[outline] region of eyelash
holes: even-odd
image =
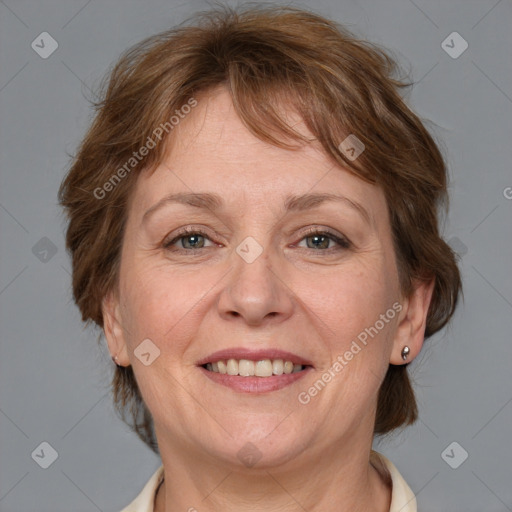
[[[331,253],[331,251],[340,251],[349,249],[353,246],[350,241],[343,237],[340,237],[333,233],[327,230],[320,230],[317,228],[309,228],[303,235],[299,243],[306,238],[313,236],[322,236],[327,237],[337,243],[339,247],[331,247],[327,249],[320,249],[307,248],[305,249],[317,252]],[[171,252],[186,253],[195,253],[203,248],[181,249],[173,249],[170,247],[181,239],[193,235],[199,235],[206,238],[211,241],[207,233],[199,228],[188,227],[181,230],[172,240],[163,242],[163,247]]]

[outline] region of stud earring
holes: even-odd
[[[401,352],[401,355],[403,360],[407,360],[408,356],[410,352],[410,350],[408,346],[404,346]]]
[[[117,367],[121,366],[118,362],[118,357],[117,355],[115,356],[111,356],[112,361],[116,364]]]

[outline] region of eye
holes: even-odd
[[[351,247],[351,243],[345,238],[326,230],[320,230],[317,228],[311,228],[300,241],[306,240],[307,248],[314,250],[320,250],[320,252],[326,252],[348,249]],[[329,247],[330,242],[334,242],[339,247]],[[308,244],[308,239],[312,241]]]
[[[174,252],[194,252],[209,247],[204,243],[209,240],[213,246],[214,244],[211,240],[206,232],[200,229],[189,226],[179,231],[172,239],[166,240],[162,244],[165,249]],[[312,228],[305,233],[299,243],[306,239],[306,249],[321,252],[329,252],[350,249],[351,243],[345,238],[327,230],[320,230],[317,228]],[[172,247],[180,243],[182,247]],[[334,247],[329,246],[334,243]]]
[[[206,239],[211,241],[205,232],[199,229],[189,227],[180,231],[175,237],[170,240],[163,241],[163,247],[171,251],[188,251],[188,252],[204,248]],[[181,247],[176,248],[172,248],[172,246],[181,241]]]

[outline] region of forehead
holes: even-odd
[[[174,127],[163,161],[153,172],[141,174],[136,187],[135,207],[148,208],[167,194],[174,192],[198,193],[208,191],[224,197],[226,203],[250,206],[251,202],[268,204],[281,203],[285,197],[309,193],[339,193],[352,199],[369,205],[369,210],[380,210],[385,204],[384,196],[379,188],[362,180],[342,167],[326,154],[316,140],[292,150],[279,147],[262,140],[253,134],[244,124],[236,112],[229,93],[225,88],[220,87],[197,98],[198,105]],[[297,112],[284,106],[280,114],[292,128],[311,139],[314,139]],[[285,142],[299,143],[291,140]]]
[[[286,150],[280,147],[267,143],[256,136],[247,128],[237,113],[232,102],[231,96],[224,86],[220,86],[212,90],[204,93],[198,98],[198,105],[191,113],[182,120],[173,132],[168,152],[172,157],[174,162],[191,157],[209,157],[228,162],[238,162],[242,164],[250,160],[261,160],[265,157],[270,157],[276,161],[289,160],[299,163],[321,159],[327,156],[322,154],[320,145],[309,131],[301,117],[292,107],[284,103],[279,110],[279,114],[288,125],[301,134],[311,139],[313,143],[304,145],[296,150]],[[276,137],[299,147],[299,141],[287,139],[281,134],[275,133]],[[196,151],[193,156],[188,152],[192,149]]]

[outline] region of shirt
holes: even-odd
[[[415,496],[393,463],[383,455],[373,450],[372,449],[370,459],[373,466],[386,477],[391,480],[392,488],[392,494],[389,512],[417,512],[417,505]],[[126,507],[120,512],[154,512],[154,502],[157,490],[164,477],[164,470],[162,464],[151,477],[137,497]]]

